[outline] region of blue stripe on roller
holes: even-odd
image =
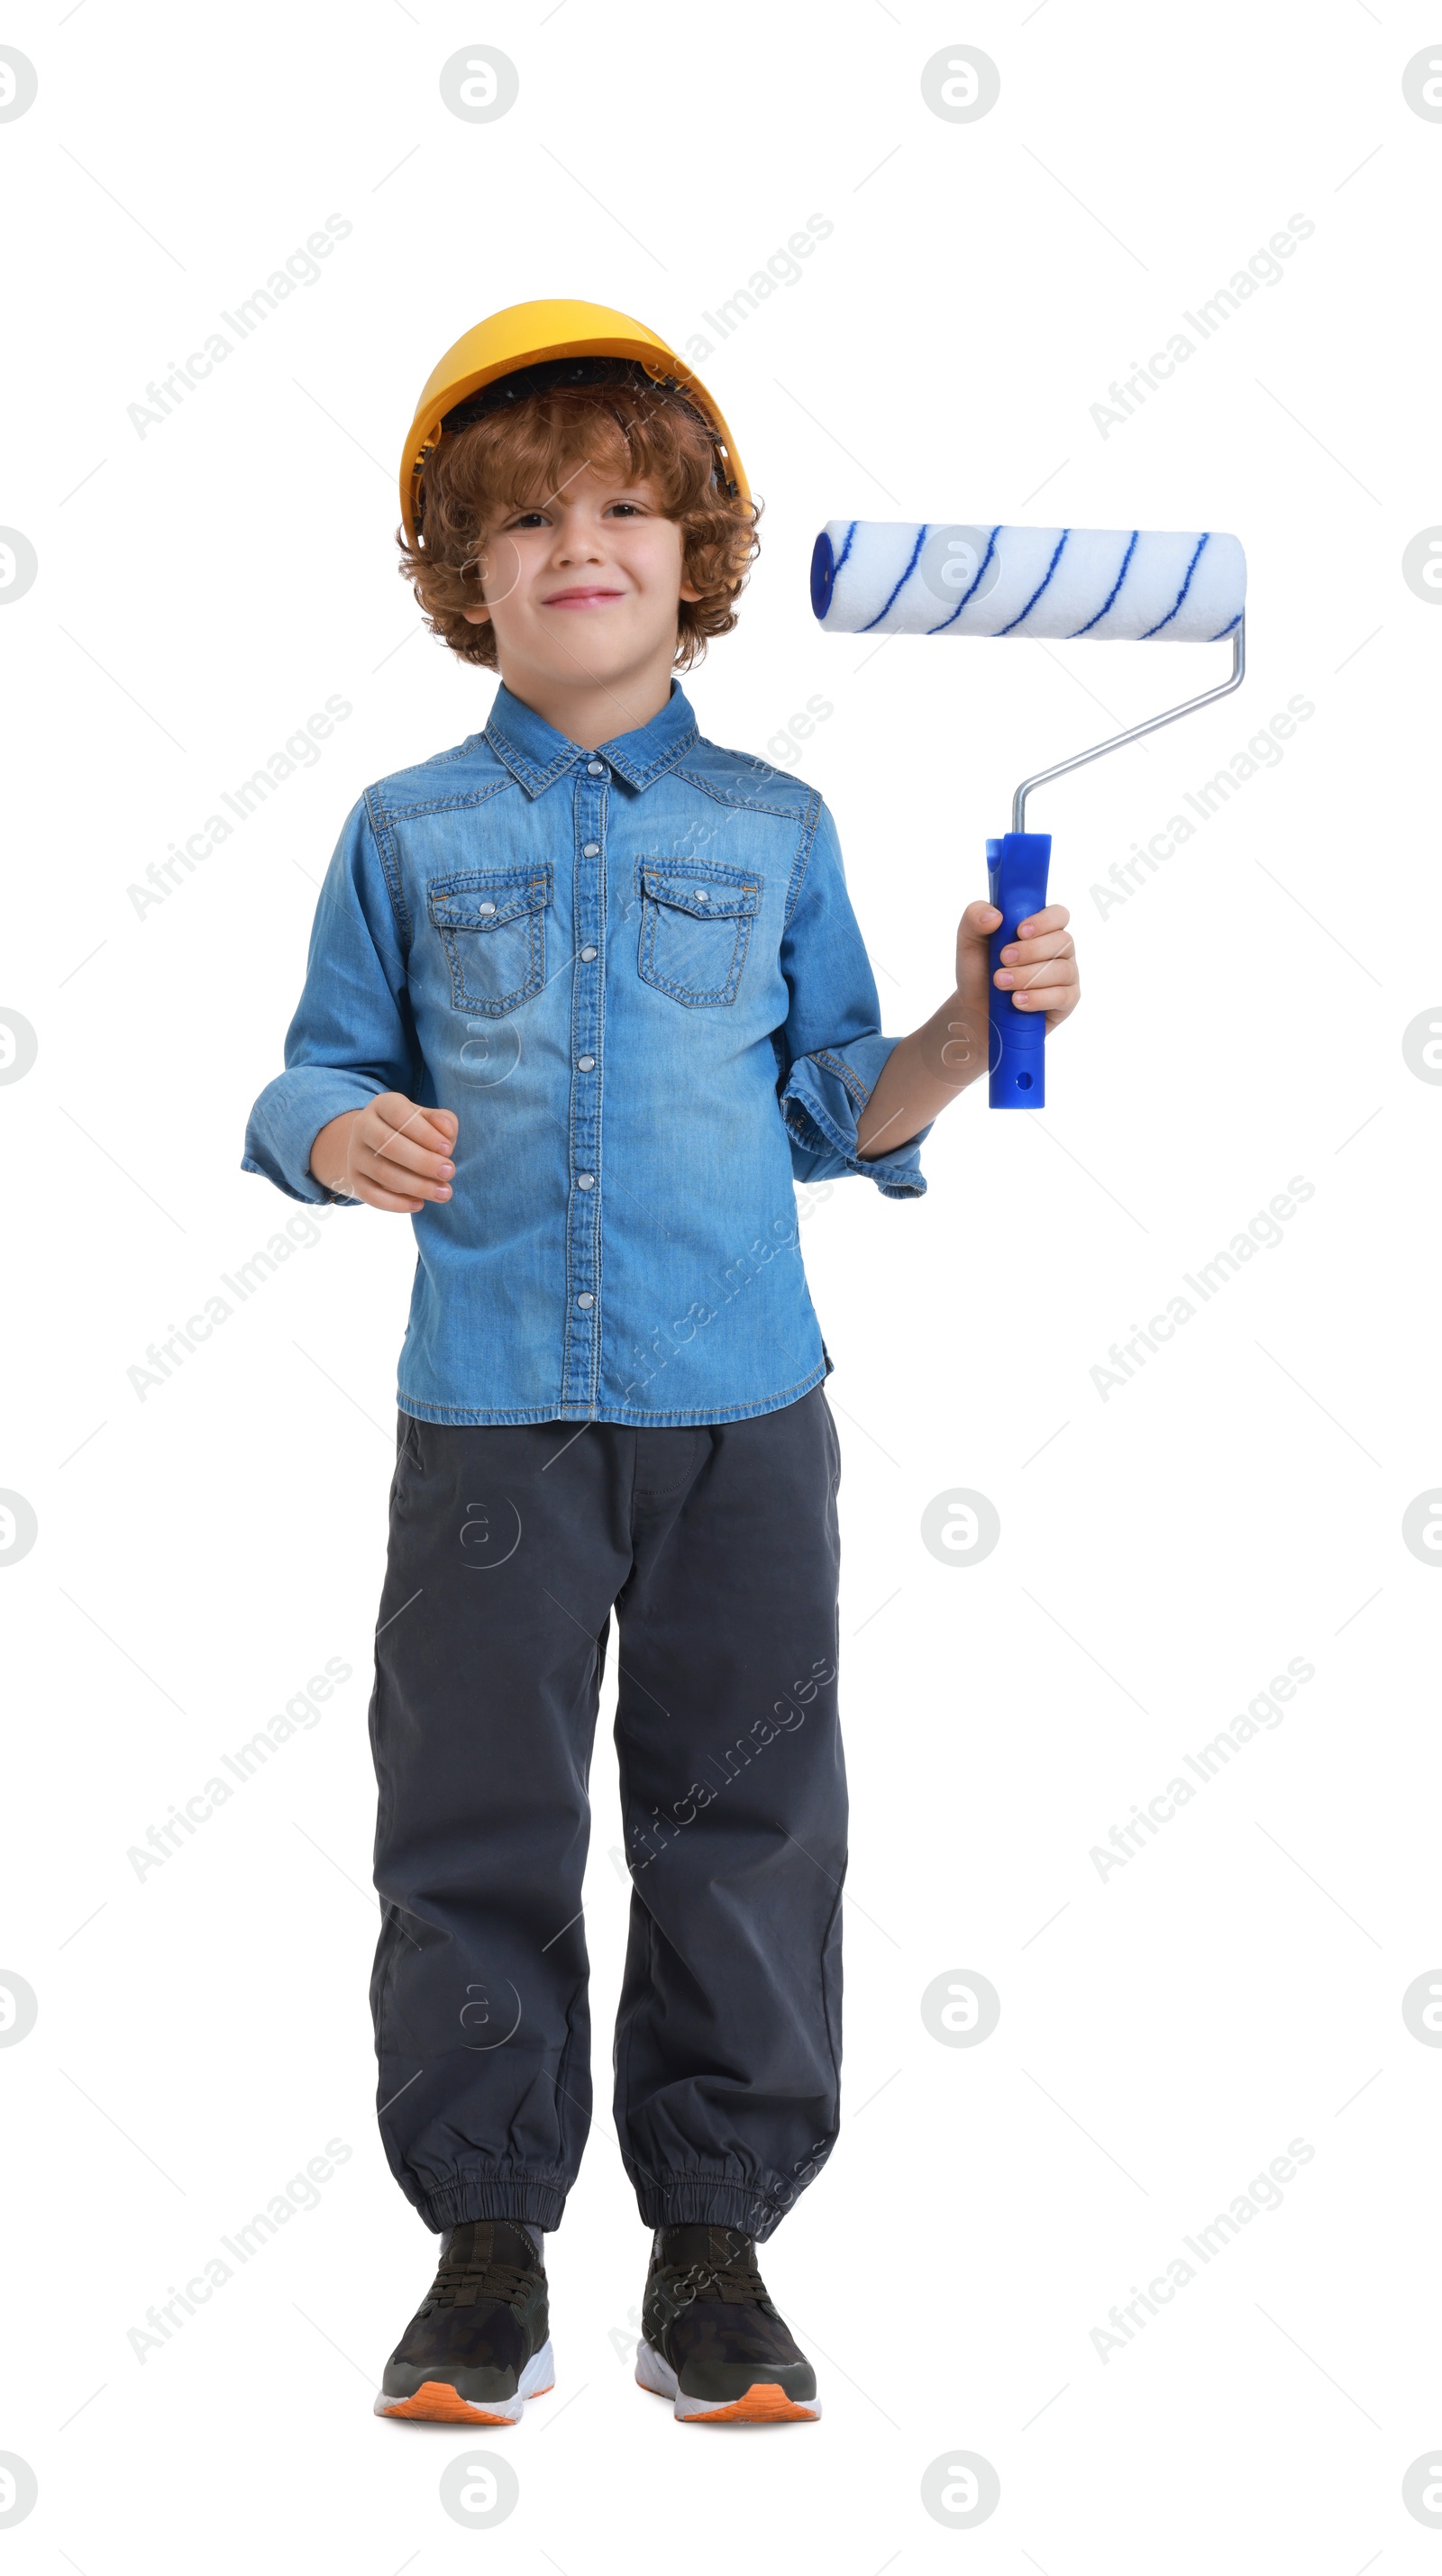
[[[1086,624],[1074,631],[1071,641],[1088,633],[1108,612],[1114,603],[1121,588],[1138,542],[1139,531],[1133,530],[1116,582],[1104,604]]]
[[[1216,635],[1208,640],[1223,640],[1241,621],[1242,614],[1240,610]]]
[[[999,524],[991,530],[984,556],[971,585],[948,618],[926,632],[929,636],[946,630],[961,614],[975,593],[993,558],[1000,529]]]
[[[836,559],[833,569],[833,579],[848,559],[859,522],[851,521],[848,526],[847,534],[840,554]]]
[[[887,614],[916,566],[928,530],[927,523],[922,523],[909,562],[882,608],[868,624],[858,631],[863,632],[872,631]]]
[[[1019,615],[997,632],[1003,636],[1014,632],[1023,622],[1045,591],[1055,571],[1066,544],[1070,531],[1064,529],[1042,581]]]
[[[1161,631],[1178,613],[1187,595],[1198,562],[1209,540],[1209,532],[1201,536],[1187,569],[1182,585],[1171,608],[1161,620],[1144,634],[1140,640],[1149,640]]]

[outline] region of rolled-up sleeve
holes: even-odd
[[[862,1158],[857,1151],[857,1122],[897,1041],[880,1033],[877,986],[846,888],[838,835],[829,809],[822,803],[782,939],[781,960],[790,995],[788,1018],[776,1037],[780,1073],[778,1096],[790,1143],[794,1178],[807,1183],[855,1173],[870,1178],[887,1197],[916,1197],[927,1190],[918,1152],[932,1121],[892,1151]]]
[[[359,1203],[325,1188],[308,1169],[312,1141],[332,1119],[390,1090],[408,1091],[417,1075],[400,931],[364,799],[349,816],[324,881],[312,929],[304,990],[284,1043],[285,1070],[259,1094],[248,1123],[241,1168],[262,1175],[296,1200],[347,1205]]]

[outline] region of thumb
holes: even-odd
[[[1003,918],[1001,912],[989,902],[977,901],[967,906],[959,926],[958,939],[986,943],[1000,926]]]

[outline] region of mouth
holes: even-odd
[[[541,604],[546,606],[570,609],[583,609],[605,605],[622,598],[625,594],[619,589],[594,585],[585,585],[569,588],[551,595]]]

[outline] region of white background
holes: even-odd
[[[1439,2541],[1403,2508],[1402,2475],[1439,2436],[1438,2055],[1403,2026],[1402,1992],[1438,1962],[1435,1571],[1403,1546],[1402,1514],[1436,1473],[1434,1088],[1407,1069],[1400,1040],[1442,986],[1431,744],[1441,617],[1402,580],[1403,546],[1442,516],[1436,467],[1435,216],[1442,135],[1402,94],[1436,14],[1387,3],[760,7],[253,5],[241,12],[86,1],[7,13],[40,94],[1,134],[11,386],[0,511],[37,549],[39,578],[4,609],[11,918],[2,1002],[38,1031],[35,1069],[4,1090],[11,1384],[0,1479],[38,1514],[38,1543],[2,1573],[11,1662],[2,1959],[40,1998],[34,2033],[0,2056],[10,2150],[1,2446],[34,2466],[40,2502],[2,2541],[17,2569],[554,2567],[975,2569],[1431,2568]],[[560,2384],[517,2431],[486,2436],[521,2480],[510,2519],[476,2535],[441,2509],[440,2471],[476,2437],[375,2421],[376,2374],[427,2282],[434,2246],[390,2180],[372,2123],[367,1689],[412,1242],[403,1223],[343,1213],[143,1403],[126,1372],[296,1210],[237,1168],[247,1107],[279,1065],[320,876],[361,786],[481,725],[492,685],[427,638],[394,568],[395,464],[417,390],[443,348],[489,310],[554,293],[600,299],[716,352],[702,363],[767,509],[740,627],[686,683],[708,734],[798,767],[833,803],[890,1030],[913,1026],[949,989],[953,932],[1019,776],[1224,675],[1225,653],[822,638],[804,582],[815,529],[835,514],[1236,529],[1249,553],[1251,674],[1241,695],[1037,798],[1083,958],[1084,1007],[1051,1049],[1047,1111],[1001,1119],[972,1093],[933,1132],[926,1200],[896,1205],[849,1181],[809,1208],[803,1236],[844,1444],[843,1702],[853,1794],[842,2142],[765,2256],[769,2281],[824,2377],[819,2429],[685,2435],[630,2379],[646,2244],[609,2130],[607,2054],[626,1915],[604,1710],[588,1896],[599,2118],[551,2265]],[[354,1667],[322,1718],[143,1884],[125,1854],[333,1656]],[[318,761],[143,918],[126,893],[332,693],[353,705]],[[319,2199],[142,2364],[126,2335],[334,2137],[354,2150]],[[139,437],[126,410],[334,211],[350,237],[172,416]],[[1088,1853],[1296,1657],[1316,1676],[1184,1812],[1104,1882]],[[1295,694],[1316,713],[1184,850],[1103,918],[1090,890]],[[1102,436],[1090,408],[1297,213],[1315,233],[1136,415]],[[1189,1325],[1103,1402],[1089,1372],[1298,1174],[1315,1194]],[[1104,2360],[1091,2334],[1298,2137],[1314,2157],[1194,2282]],[[944,2529],[921,2503],[924,2471],[959,2446],[996,2466],[1002,2502],[982,2528]],[[1001,2024],[979,2048],[939,2046],[919,2010],[933,1979],[970,1967],[999,1990]],[[520,99],[489,125],[447,111],[439,68],[475,40],[511,56]],[[701,323],[815,212],[835,227],[803,269],[721,342]],[[922,65],[955,40],[992,56],[1001,99],[970,125],[927,108]],[[954,1486],[992,1499],[1002,1539],[983,1565],[928,1554],[921,1514]],[[773,742],[813,694],[835,711],[790,755]]]

